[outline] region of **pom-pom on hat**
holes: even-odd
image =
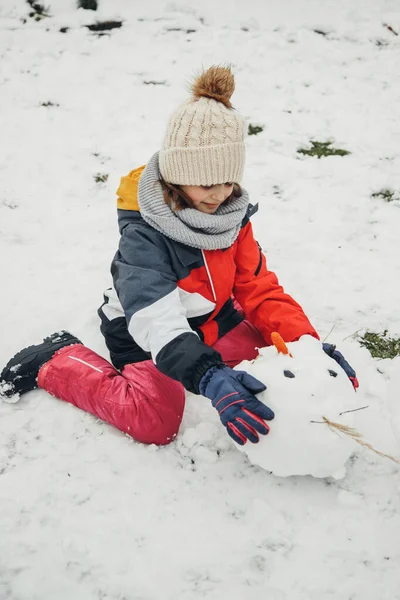
[[[169,121],[162,149],[159,154],[159,167],[163,179],[169,183],[183,185],[202,185],[207,186],[230,182],[240,183],[243,173],[245,158],[245,147],[244,140],[245,130],[243,118],[233,109],[230,99],[235,88],[234,77],[229,67],[213,66],[199,75],[192,85],[192,97],[173,114]]]

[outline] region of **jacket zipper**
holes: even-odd
[[[214,286],[213,283],[208,265],[206,259],[203,249],[201,251],[203,257],[204,263],[209,280],[211,286],[213,297],[215,302],[217,302],[217,299]]]

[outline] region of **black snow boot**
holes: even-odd
[[[11,398],[15,394],[23,394],[38,387],[37,380],[38,373],[41,367],[52,358],[55,353],[63,347],[75,344],[81,344],[80,340],[67,331],[61,331],[52,334],[48,337],[44,338],[43,343],[30,346],[17,353],[8,363],[0,375],[0,395]]]

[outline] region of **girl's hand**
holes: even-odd
[[[263,419],[271,420],[275,417],[273,411],[256,398],[255,394],[265,390],[266,386],[245,371],[236,371],[226,366],[214,366],[205,373],[200,382],[199,392],[209,398],[219,414],[221,421],[226,428],[228,433],[237,444],[244,445],[249,439],[253,444],[259,441],[259,434],[266,435],[270,429]]]
[[[339,351],[336,350],[336,346],[332,344],[327,343],[323,343],[322,345],[325,352],[338,363],[345,372],[352,384],[355,391],[359,387],[359,383],[354,370]]]

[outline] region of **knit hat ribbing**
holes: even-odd
[[[192,87],[193,96],[180,107],[170,118],[162,149],[159,154],[159,165],[161,174],[165,181],[173,184],[188,185],[202,185],[206,186],[230,182],[240,182],[243,174],[245,155],[244,137],[245,133],[244,121],[232,108],[230,101],[234,88],[234,78],[229,67],[211,67],[197,78]]]

